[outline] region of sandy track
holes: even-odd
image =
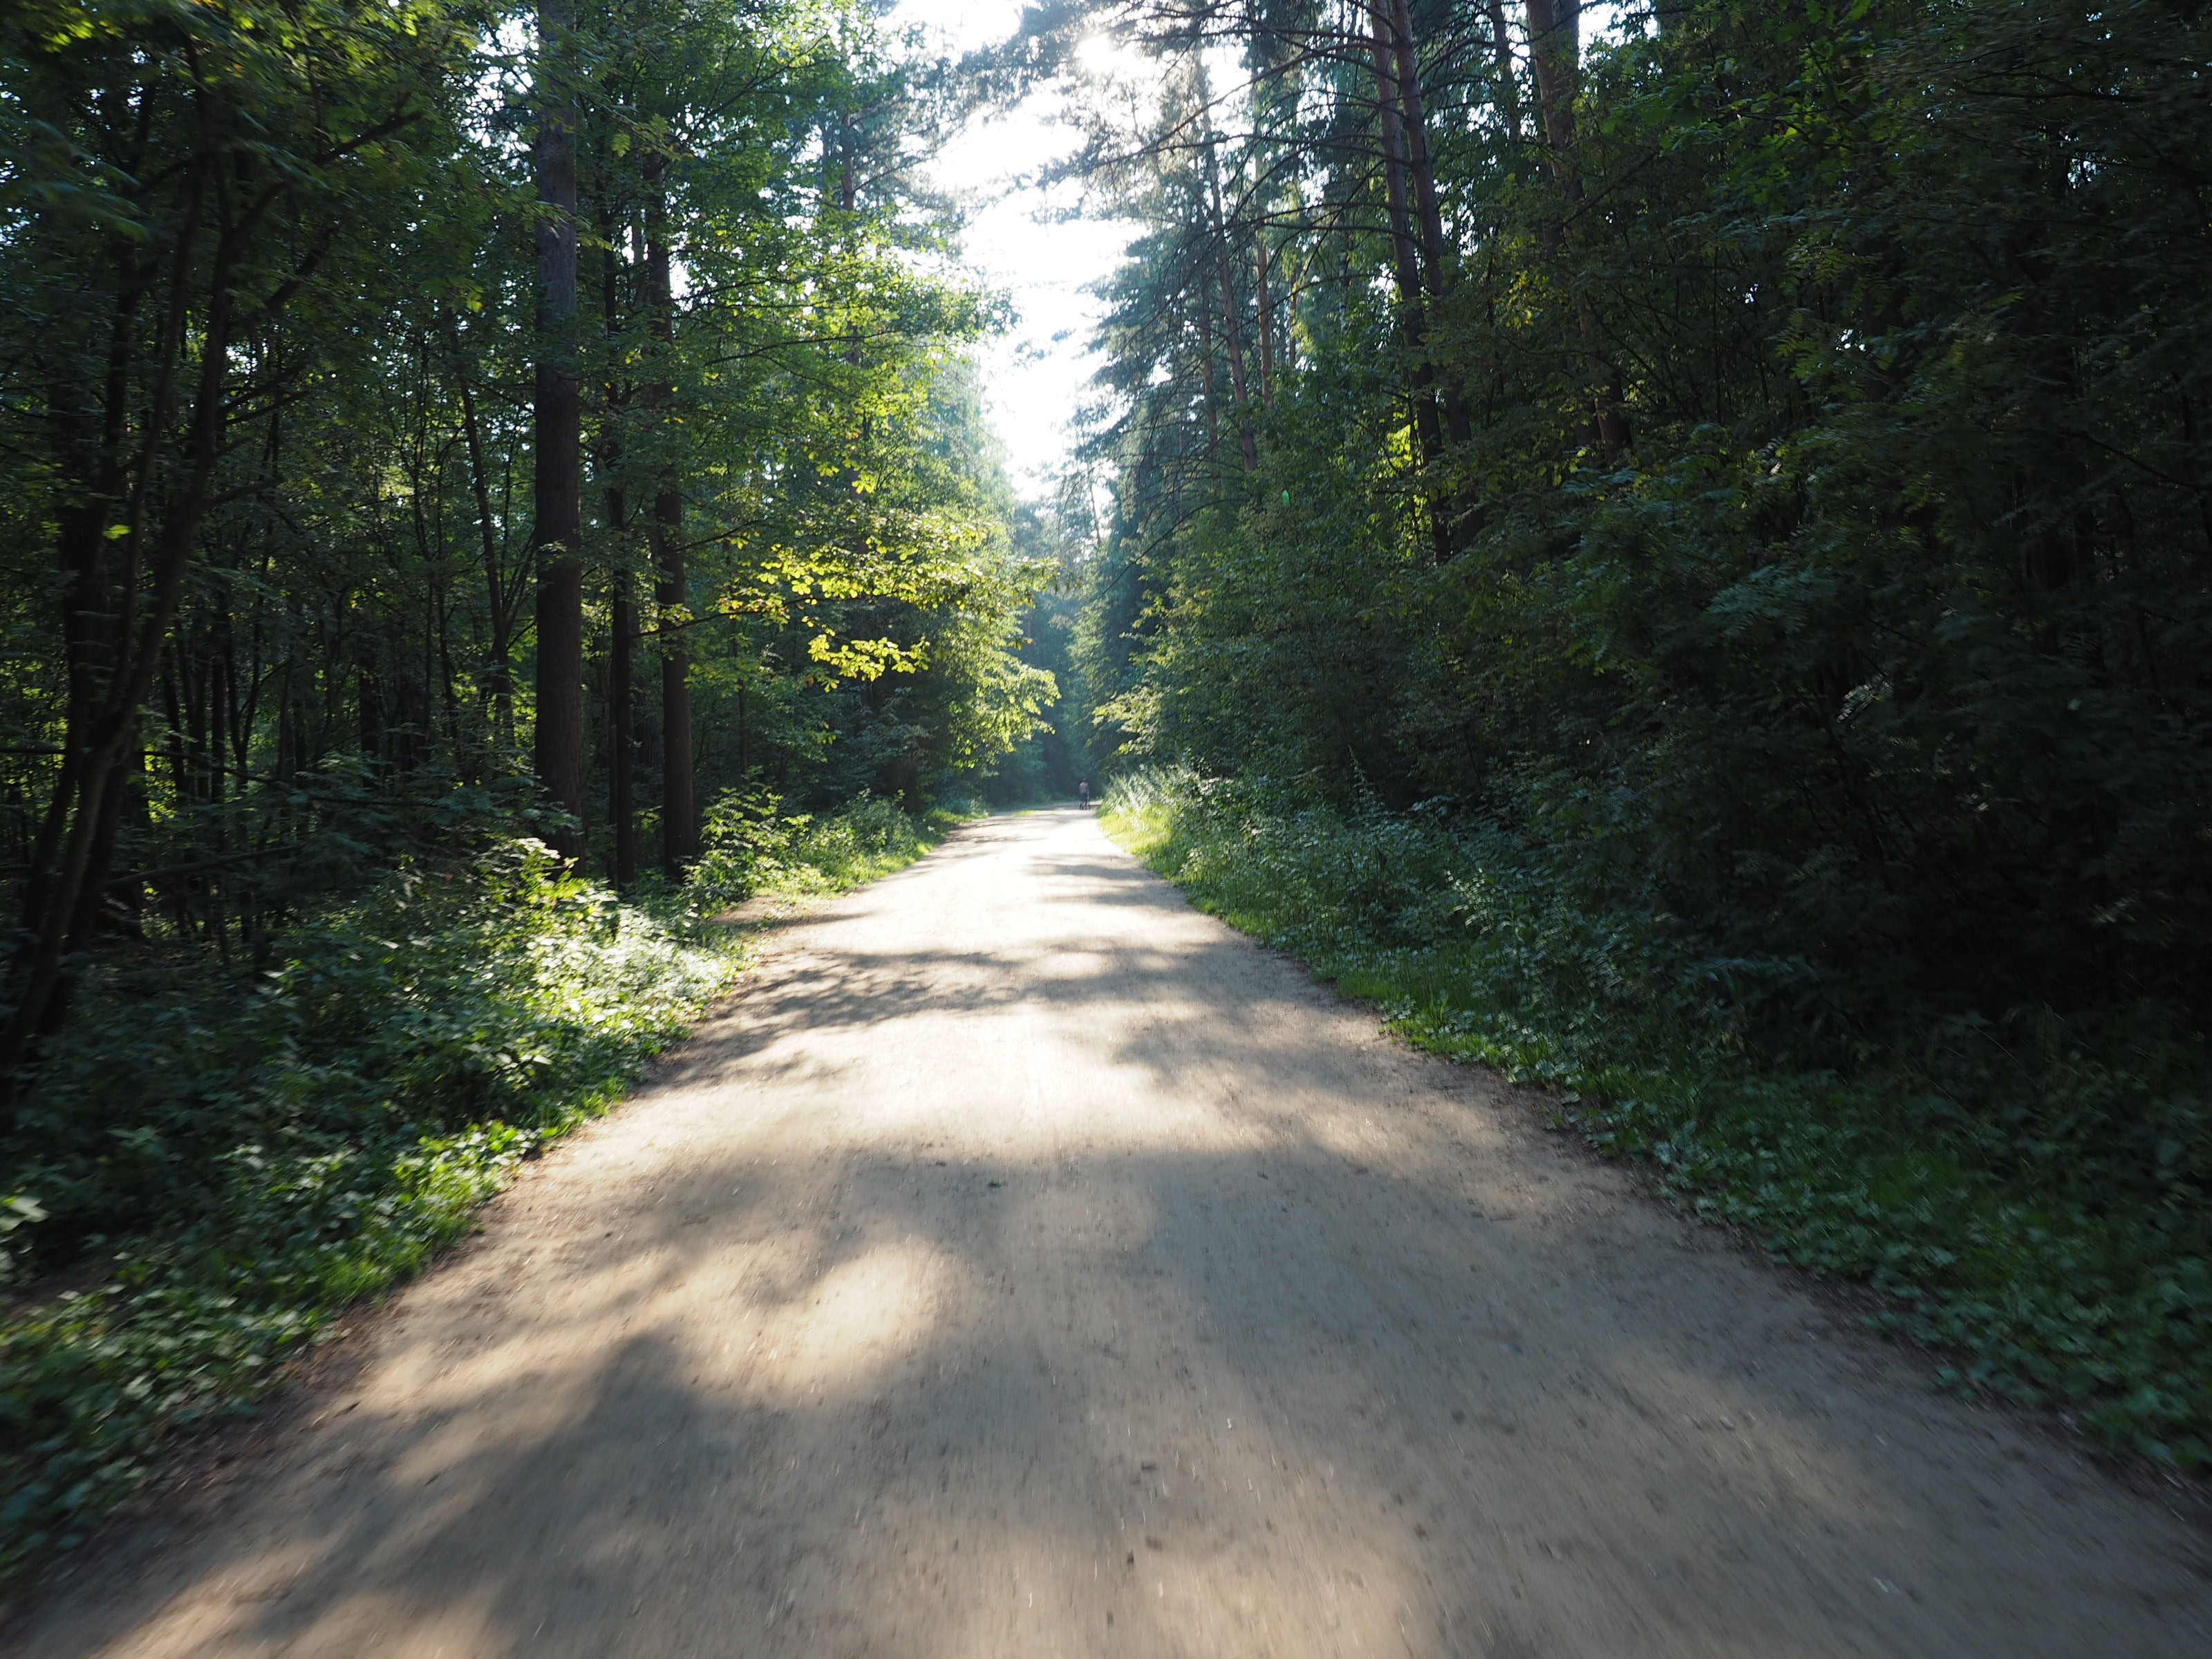
[[[1561,1147],[1492,1081],[1407,1053],[1286,964],[1192,910],[1071,811],[975,825],[921,865],[783,931],[768,963],[623,1109],[552,1153],[493,1209],[484,1235],[372,1322],[359,1365],[325,1382],[214,1501],[106,1547],[52,1590],[3,1644],[15,1659],[92,1655],[934,1656],[1395,1655],[1583,1659],[1637,1655],[2201,1656],[2212,1650],[2206,1537],[2148,1497],[2111,1483],[2053,1438],[1929,1394],[1910,1358],[1846,1330],[1796,1289]]]

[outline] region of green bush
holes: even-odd
[[[870,880],[913,861],[938,838],[890,799],[863,794],[831,817],[805,823],[795,837],[793,851],[799,871],[812,871],[821,884],[834,890]]]
[[[701,856],[691,870],[689,886],[702,903],[732,904],[744,901],[789,869],[793,836],[810,822],[805,817],[787,817],[781,813],[781,796],[763,787],[750,787],[724,791],[710,804],[703,816]]]
[[[571,872],[536,840],[486,840],[472,856],[406,863],[364,896],[269,939],[264,969],[225,969],[184,948],[100,966],[0,1152],[0,1278],[68,1267],[99,1269],[93,1288],[29,1299],[0,1318],[0,1582],[80,1540],[88,1526],[142,1479],[165,1436],[244,1408],[279,1380],[284,1363],[349,1305],[417,1271],[538,1146],[620,1097],[646,1058],[676,1038],[744,959],[744,938],[709,918],[755,891],[834,892],[913,862],[940,836],[886,799],[862,796],[829,817],[786,817],[772,793],[726,793],[707,815],[707,850],[686,887],[630,902]]]
[[[691,876],[690,889],[702,902],[731,904],[764,891],[796,894],[835,892],[876,878],[916,860],[932,847],[954,818],[919,823],[891,799],[863,793],[828,817],[783,814],[781,797],[761,787],[727,791],[710,806],[705,817],[704,851]]]
[[[1572,879],[1493,827],[1448,823],[1442,812],[1340,811],[1269,786],[1164,769],[1117,781],[1103,802],[1108,828],[1210,911],[1309,960],[1318,973],[1388,1010],[1396,1029],[1419,1046],[1559,1091],[1560,1116],[1605,1152],[1636,1158],[1697,1215],[1742,1225],[1781,1260],[1868,1281],[1888,1298],[1882,1322],[1956,1353],[1943,1376],[1957,1385],[2067,1407],[2099,1441],[2197,1470],[2212,1466],[2212,1194],[2208,1194],[2207,1056],[2154,1008],[2090,1029],[2043,1012],[2002,1028],[1957,1021],[1922,1032],[1917,1044],[1861,1044],[1832,1066],[1808,1065],[1807,1053],[1838,1047],[1790,1036],[1783,1012],[1814,1024],[1824,1004],[1818,975],[1790,959],[1711,959],[1662,913],[1606,913]]]
[[[196,956],[108,967],[88,988],[77,1018],[42,1066],[3,1157],[11,1251],[36,1269],[97,1263],[96,1288],[29,1304],[0,1322],[0,1576],[82,1535],[84,1526],[137,1482],[162,1436],[248,1403],[276,1379],[283,1361],[349,1304],[409,1273],[459,1231],[519,1158],[619,1096],[644,1058],[672,1039],[734,970],[742,945],[678,899],[634,905],[568,873],[541,843],[511,840],[447,867],[404,866],[365,897],[276,939],[273,968],[225,975]]]
[[[0,1270],[101,1262],[103,1283],[15,1309],[0,1325],[0,1579],[82,1536],[85,1528],[142,1479],[163,1437],[246,1407],[278,1379],[284,1361],[349,1304],[415,1272],[538,1145],[617,1098],[646,1057],[676,1037],[740,961],[743,940],[705,916],[757,891],[833,892],[913,861],[938,838],[889,801],[864,796],[826,819],[782,816],[775,795],[726,794],[708,814],[707,851],[687,889],[633,903],[568,872],[541,842],[506,840],[455,864],[404,866],[368,896],[273,940],[273,966],[258,974],[216,972],[196,953],[108,966],[88,988],[69,1031],[40,1066],[34,1095],[1,1151]]]

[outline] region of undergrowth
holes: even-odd
[[[82,1539],[89,1524],[143,1480],[164,1439],[250,1407],[348,1306],[416,1273],[540,1146],[610,1106],[743,964],[746,937],[711,917],[753,891],[833,892],[910,863],[939,839],[951,815],[918,823],[890,803],[864,799],[826,818],[781,817],[773,798],[754,796],[716,807],[696,878],[682,889],[651,887],[628,899],[569,872],[537,841],[504,840],[443,864],[403,866],[358,900],[292,929],[259,975],[155,951],[100,970],[66,1036],[43,1063],[17,1130],[0,1145],[0,1295],[12,1275],[15,1301],[0,1312],[0,1586]]]
[[[1746,1229],[1781,1261],[1866,1282],[1884,1294],[1879,1323],[1949,1352],[1946,1384],[2063,1408],[2097,1442],[2195,1471],[2212,1468],[2212,1243],[2203,1046],[2174,1036],[2153,1011],[2124,1011],[2095,1029],[2042,1013],[2001,1023],[1951,1019],[1904,1041],[1792,1042],[1789,1012],[1821,1005],[1807,963],[1703,959],[1665,915],[1604,915],[1501,831],[1445,823],[1440,815],[1303,805],[1265,787],[1154,770],[1111,787],[1102,816],[1110,833],[1213,915],[1306,959],[1319,975],[1385,1009],[1395,1030],[1419,1047],[1557,1091],[1559,1118],[1605,1152],[1637,1160],[1690,1212]]]
[[[703,901],[734,902],[763,890],[797,896],[840,891],[890,873],[921,857],[955,823],[982,814],[983,808],[971,803],[934,810],[919,820],[888,799],[863,795],[833,816],[787,815],[781,797],[763,788],[728,791],[706,814],[704,855],[692,872],[689,888]]]

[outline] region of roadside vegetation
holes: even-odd
[[[1881,1322],[1956,1355],[1938,1374],[1948,1385],[2062,1408],[2102,1443],[2193,1470],[2212,1469],[2212,1223],[2198,1194],[2208,1140],[2200,1051],[2148,1028],[2066,1020],[2049,1012],[2002,1029],[1971,1018],[1927,1027],[1904,1048],[1863,1042],[1825,1066],[1771,1027],[1755,963],[1709,958],[1665,916],[1608,914],[1525,842],[1431,812],[1320,805],[1261,783],[1207,780],[1188,771],[1141,769],[1115,780],[1101,806],[1106,829],[1211,913],[1308,961],[1317,975],[1388,1012],[1393,1029],[1420,1048],[1553,1090],[1558,1121],[1607,1153],[1634,1158],[1696,1216],[1741,1226],[1781,1261],[1864,1280],[1886,1296]]]
[[[1423,1043],[1556,1088],[1563,1117],[1787,1258],[1877,1285],[1899,1326],[1951,1352],[1954,1382],[2062,1407],[2101,1441],[2194,1469],[2212,1464],[2212,113],[2197,91],[2212,18],[2154,0],[2086,9],[2051,0],[1698,0],[1613,8],[1399,0],[1304,9],[1127,0],[1068,19],[1041,8],[1006,69],[1055,64],[1091,137],[1069,175],[1142,228],[1104,293],[1097,406],[1050,530],[1079,577],[1067,689],[1095,768],[1122,774],[1109,822],[1206,905],[1301,954]]]
[[[1957,1352],[1959,1384],[2061,1403],[2105,1442],[2197,1468],[2212,1450],[2212,219],[2211,18],[2163,0],[1683,0],[1608,8],[1599,35],[1571,1],[1041,4],[1012,41],[957,66],[916,62],[863,0],[19,0],[0,21],[0,1572],[68,1541],[138,1478],[163,1434],[249,1401],[348,1302],[412,1269],[542,1139],[603,1105],[730,975],[742,951],[711,919],[767,884],[829,890],[915,855],[944,802],[1012,802],[1119,772],[1109,822],[1202,901],[1381,1003],[1416,1041],[1553,1086],[1574,1124],[1789,1258],[1875,1284],[1902,1328]],[[1138,233],[1103,295],[1097,392],[1060,495],[1018,507],[984,424],[973,356],[1004,308],[959,274],[956,216],[915,170],[935,134],[1048,81],[1085,137],[1062,174]]]
[[[401,863],[368,891],[274,936],[264,967],[233,969],[155,949],[104,963],[83,989],[79,1013],[42,1064],[36,1106],[5,1147],[44,1258],[75,1264],[52,1281],[16,1285],[0,1325],[0,1579],[63,1547],[145,1477],[164,1437],[231,1417],[282,1381],[286,1363],[334,1329],[347,1308],[407,1277],[469,1228],[474,1211],[544,1146],[611,1105],[749,959],[749,933],[715,917],[747,896],[831,894],[912,863],[962,815],[943,810],[920,822],[892,803],[866,798],[819,817],[774,816],[772,797],[710,811],[703,859],[688,884],[646,884],[629,896],[579,874],[542,841],[488,836],[466,856]]]
[[[961,273],[952,216],[914,165],[949,94],[864,5],[839,0],[627,0],[483,5],[435,0],[25,0],[0,19],[0,1581],[69,1544],[150,1468],[166,1437],[248,1404],[351,1304],[414,1272],[536,1148],[611,1102],[744,962],[744,939],[714,919],[757,892],[828,893],[917,858],[970,800],[1035,789],[1055,680],[1021,651],[1048,568],[1023,546],[972,365],[1003,307]]]

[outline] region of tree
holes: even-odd
[[[1726,3],[1674,6],[1585,42],[1579,6],[1449,8],[1381,0],[1329,13],[1266,5],[1129,5],[1109,21],[1171,61],[1198,42],[1243,56],[1246,84],[1200,95],[1170,73],[1155,112],[1133,125],[1103,96],[1079,168],[1116,209],[1145,216],[1100,337],[1106,407],[1085,458],[1113,476],[1114,508],[1079,639],[1093,708],[1138,748],[1331,796],[1433,800],[1522,840],[1594,913],[1670,918],[1689,951],[1770,978],[1776,1030],[1817,997],[1826,1031],[1890,1031],[1906,1009],[1995,1019],[2027,1007],[2202,1006],[2208,977],[2191,922],[2212,897],[2179,831],[2212,797],[2203,643],[2212,521],[2198,507],[2203,233],[2153,181],[2198,179],[2212,130],[2173,77],[2202,46],[2197,21],[2146,3],[2083,19],[2049,5],[1953,9],[1901,0],[1835,15]],[[1212,465],[1228,313],[1202,307],[1219,280],[1182,252],[1238,222],[1262,225],[1295,282],[1297,368],[1275,371],[1249,470]],[[1182,183],[1198,152],[1219,163],[1220,198]]]
[[[574,9],[568,0],[540,0],[535,86],[537,126],[533,150],[540,216],[537,225],[537,376],[533,434],[534,517],[532,544],[538,565],[536,767],[556,804],[581,822],[586,811],[583,684],[582,409],[579,373],[578,286],[579,200]],[[573,857],[583,850],[580,834],[562,830],[556,842]]]
[[[795,805],[896,777],[853,776],[846,755],[896,749],[938,781],[1011,743],[1007,631],[1028,591],[1004,555],[1004,501],[930,456],[938,389],[991,309],[909,255],[943,234],[905,176],[915,96],[864,8],[612,0],[525,11],[121,0],[18,9],[6,24],[0,190],[0,461],[11,666],[0,674],[0,819],[19,915],[1,1056],[17,1102],[80,983],[149,963],[243,973],[403,863],[450,863],[499,834],[540,833],[632,878],[647,815],[658,816],[666,877],[678,880],[695,854],[702,799],[772,763]],[[641,707],[632,689],[657,663],[663,696]]]
[[[418,16],[343,0],[282,8],[240,3],[213,8],[144,1],[90,10],[58,4],[19,8],[9,27],[9,75],[22,95],[9,104],[10,335],[18,365],[9,416],[33,453],[55,568],[53,629],[66,664],[66,701],[40,826],[30,848],[0,1072],[12,1077],[36,1042],[65,1019],[76,978],[70,967],[111,925],[114,864],[142,764],[141,727],[212,512],[273,488],[282,411],[296,394],[305,362],[283,349],[285,319],[305,304],[329,303],[349,269],[347,222],[386,212],[416,166],[418,135],[436,131],[459,37],[434,9]]]

